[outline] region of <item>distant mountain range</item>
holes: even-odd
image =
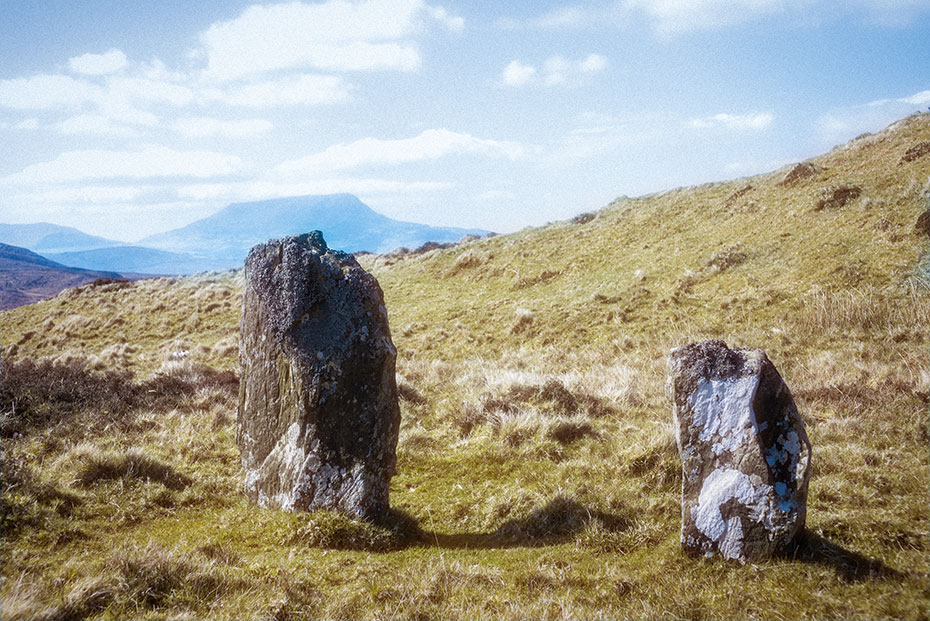
[[[169,252],[147,247],[126,245],[73,252],[45,253],[47,258],[69,266],[88,269],[96,269],[105,268],[123,273],[159,275],[189,274],[216,269],[216,263],[209,260],[197,258],[186,254]]]
[[[87,234],[75,228],[48,223],[36,223],[34,224],[0,224],[0,242],[29,249],[41,254],[71,252],[123,245],[120,242]]]
[[[24,248],[0,243],[0,311],[35,302],[54,295],[66,288],[77,286],[102,278],[120,278],[119,273],[72,268],[50,260]]]
[[[77,229],[46,223],[20,225],[0,224],[0,242],[25,248],[68,266],[124,273],[162,275],[189,274],[202,271],[231,268],[241,265],[251,247],[272,238],[321,229],[329,247],[350,252],[386,252],[402,246],[415,248],[429,241],[444,243],[457,241],[467,234],[483,236],[489,232],[483,230],[433,226],[395,220],[377,213],[352,194],[329,195],[294,197],[232,204],[212,215],[181,228],[148,237],[133,245],[83,233]]]
[[[269,239],[321,229],[329,247],[349,252],[367,251],[383,253],[403,246],[413,248],[428,242],[454,242],[469,234],[483,236],[489,232],[483,230],[433,226],[395,220],[375,212],[352,194],[335,194],[331,195],[294,197],[232,204],[213,215],[181,228],[148,237],[140,241],[141,245],[213,261],[219,269],[241,265],[251,247]]]

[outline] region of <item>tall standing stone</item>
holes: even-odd
[[[683,467],[681,544],[684,551],[693,555],[720,556],[745,562],[770,556],[786,549],[804,529],[811,454],[811,447],[790,391],[765,353],[758,349],[729,349],[723,341],[707,341],[673,349],[668,358],[667,391],[673,402],[678,445]]]
[[[246,259],[240,335],[241,379],[236,438],[245,472],[245,493],[259,505],[294,510],[331,509],[362,517],[374,517],[389,508],[388,485],[394,472],[400,416],[395,379],[395,356],[382,292],[375,278],[360,267],[352,255],[328,249],[319,230],[308,234],[273,240],[253,248]]]

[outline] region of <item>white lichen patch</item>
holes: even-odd
[[[300,447],[301,435],[300,423],[294,422],[288,428],[259,467],[251,471],[247,470],[245,484],[247,489],[256,489],[263,474],[275,473],[278,478],[278,493],[270,496],[260,489],[258,493],[258,505],[266,507],[278,507],[288,510],[293,510],[296,499],[296,490],[297,484],[306,467],[306,461],[310,456]]]
[[[739,518],[733,517],[725,520],[720,509],[722,505],[733,499],[748,509],[750,519],[757,522],[769,522],[771,518],[768,514],[768,500],[772,492],[772,487],[766,484],[755,485],[749,476],[737,470],[722,468],[714,471],[705,479],[699,495],[697,506],[691,507],[691,518],[699,531],[712,541],[717,543],[719,553],[727,558],[741,559],[743,555],[743,533]]]
[[[747,439],[754,437],[758,430],[752,404],[759,382],[758,376],[749,376],[733,379],[700,379],[695,390],[688,398],[692,413],[692,423],[699,432],[699,440],[703,442],[713,441],[712,448],[715,455],[734,450]]]

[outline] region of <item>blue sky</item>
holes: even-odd
[[[390,217],[430,223],[511,231],[599,208],[614,198],[768,171],[823,151],[930,105],[930,0],[609,0],[585,3],[388,0],[269,3],[164,1],[147,3],[6,0],[0,32],[0,223],[54,222],[125,241],[188,224],[232,202],[293,195],[350,192]]]

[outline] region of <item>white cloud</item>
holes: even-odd
[[[108,100],[113,98],[146,102],[169,104],[175,106],[184,106],[190,104],[195,98],[194,91],[189,87],[171,82],[165,79],[133,78],[111,78],[108,82]]]
[[[608,66],[608,61],[605,56],[598,54],[591,54],[580,61],[572,61],[560,56],[552,56],[544,61],[541,73],[533,65],[527,65],[518,60],[511,61],[504,70],[501,78],[504,85],[518,87],[537,82],[550,87],[576,82],[579,75],[591,75],[602,71]]]
[[[576,6],[558,7],[557,8],[544,14],[533,21],[532,25],[542,28],[546,28],[559,29],[569,27],[575,27],[580,25],[587,21],[589,14],[582,8]]]
[[[54,160],[30,165],[20,172],[6,177],[4,182],[29,184],[60,183],[98,179],[119,178],[193,177],[198,178],[227,175],[243,169],[243,163],[238,157],[214,152],[195,151],[179,152],[162,146],[150,146],[138,151],[114,151],[92,150],[73,151],[62,153]]]
[[[127,58],[123,52],[114,48],[103,54],[95,54],[89,53],[76,57],[72,57],[69,61],[69,67],[73,72],[88,75],[105,75],[114,73],[124,68],[128,62]]]
[[[512,86],[522,86],[528,83],[536,74],[536,69],[530,65],[525,65],[518,60],[512,60],[504,70],[502,76],[502,80],[505,85]]]
[[[478,201],[514,201],[519,199],[515,192],[509,190],[495,189],[491,189],[479,193],[473,198]]]
[[[50,204],[73,203],[87,203],[94,204],[135,201],[151,190],[151,186],[86,186],[63,188],[21,195],[16,198],[24,198],[32,202]]]
[[[800,23],[825,21],[842,14],[883,26],[900,27],[911,23],[915,17],[930,10],[930,3],[925,0],[849,0],[845,2],[820,2],[813,0],[619,0],[619,7],[627,13],[640,13],[645,15],[660,35],[670,36],[698,30],[714,29],[781,15],[790,15]]]
[[[761,130],[766,129],[771,126],[775,118],[774,114],[766,112],[759,112],[740,115],[734,115],[725,113],[721,113],[708,117],[695,119],[691,120],[690,125],[695,128],[704,129],[704,128],[723,127],[727,129],[738,130]]]
[[[425,131],[413,138],[390,140],[367,138],[346,144],[334,145],[319,153],[283,163],[277,169],[284,174],[309,174],[376,165],[396,165],[425,160],[432,160],[452,154],[470,154],[515,159],[521,157],[525,151],[521,144],[477,138],[467,134],[454,132],[444,129]]]
[[[101,135],[128,137],[136,137],[140,135],[138,131],[132,128],[123,126],[115,125],[108,116],[97,115],[78,115],[64,120],[56,124],[55,128],[62,133],[67,134],[78,134]]]
[[[24,110],[47,110],[78,107],[89,102],[99,101],[103,94],[103,89],[85,80],[77,80],[68,76],[40,74],[27,78],[19,78],[0,80],[0,106],[10,108]]]
[[[905,97],[880,99],[859,105],[833,109],[820,116],[816,122],[816,127],[824,144],[836,144],[845,142],[864,132],[874,132],[907,115],[930,106],[930,90],[925,90]]]
[[[250,83],[223,91],[217,90],[205,92],[207,99],[218,99],[230,105],[260,108],[299,105],[318,105],[338,103],[347,100],[349,96],[348,87],[344,80],[337,76],[304,74],[288,76],[278,79]]]
[[[190,138],[220,136],[222,137],[237,138],[254,136],[266,133],[274,127],[272,122],[262,119],[223,120],[203,117],[189,117],[175,121],[172,126],[175,131],[184,136]]]
[[[693,30],[713,28],[748,21],[784,10],[786,4],[790,4],[793,0],[623,0],[623,4],[627,9],[645,13],[652,22],[659,33],[665,35],[672,35]]]
[[[919,106],[930,104],[930,90],[926,90],[908,97],[902,98],[899,101],[903,103]]]
[[[464,19],[459,16],[455,16],[449,13],[444,7],[432,6],[426,7],[428,12],[431,17],[442,24],[451,31],[460,32],[464,29]]]
[[[31,119],[26,119],[18,123],[14,126],[16,129],[25,130],[34,130],[39,128],[39,124],[38,120],[34,118],[29,118]]]
[[[444,8],[427,6],[420,0],[367,0],[363,2],[348,2],[344,0],[330,0],[317,4],[298,2],[251,6],[234,19],[214,24],[200,36],[208,62],[207,76],[219,80],[228,80],[269,71],[312,68],[337,71],[386,70],[417,70],[421,62],[419,51],[412,39],[422,25],[421,14],[436,20],[453,30],[460,30],[464,25],[463,19],[450,15]]]
[[[194,184],[183,186],[178,189],[179,198],[200,201],[208,200],[219,201],[243,201],[315,194],[350,193],[357,194],[405,194],[441,191],[453,188],[455,184],[444,182],[416,181],[403,181],[372,178],[332,178],[298,182],[283,182],[263,180],[236,183],[214,184]]]
[[[596,73],[605,69],[608,63],[607,58],[598,54],[591,54],[581,62],[579,67],[582,73]]]

